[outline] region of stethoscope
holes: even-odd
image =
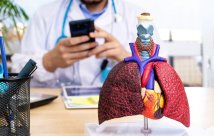
[[[65,28],[69,12],[71,8],[73,1],[74,0],[70,0],[66,9],[65,12],[63,19],[62,25],[61,34],[57,39],[55,43],[57,44],[61,39],[69,37],[67,36],[66,36],[65,32]],[[112,0],[112,5],[114,16],[114,20],[112,24],[111,30],[112,32],[113,27],[113,23],[117,23],[121,21],[122,21],[122,16],[117,13],[117,9],[115,3],[115,2],[116,1]],[[108,60],[106,59],[104,59],[100,67],[100,71],[93,79],[90,84],[93,85],[97,78],[102,72],[103,71],[104,71],[108,64]],[[76,71],[75,73],[76,70],[74,69],[76,69],[74,65],[73,75],[75,75]],[[74,80],[74,77],[72,82],[76,82]],[[79,67],[79,62],[77,66],[78,67]],[[62,84],[61,85],[61,86],[65,84],[64,83]],[[80,68],[76,68],[78,69]]]
[[[73,1],[74,0],[70,0],[70,2],[69,2],[64,15],[63,20],[61,32],[61,34],[57,39],[55,43],[57,44],[61,39],[69,37],[67,35],[66,37],[65,31],[65,27],[69,12],[71,8]],[[117,13],[116,4],[115,6],[115,2],[116,1],[112,0],[112,4],[114,15],[114,22],[118,22],[122,20],[122,17]]]

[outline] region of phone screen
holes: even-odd
[[[89,19],[85,19],[83,20],[77,20],[69,22],[70,31],[71,35],[71,37],[76,37],[84,35],[89,35],[90,32],[94,32],[95,31],[94,22],[93,20]],[[95,42],[95,38],[89,38],[91,39],[87,42]]]

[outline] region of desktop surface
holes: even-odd
[[[84,136],[85,126],[88,123],[98,123],[98,116],[97,109],[82,109],[66,110],[64,106],[62,98],[58,97],[57,99],[47,105],[42,106],[31,110],[30,125],[31,136]],[[214,88],[207,88],[189,87],[185,88],[187,95],[190,107],[191,121],[191,126],[205,128],[214,127],[214,100],[213,102],[214,94]],[[138,116],[134,116],[117,119],[108,122],[130,122],[143,121],[143,116],[139,115]],[[60,89],[47,89],[41,88],[43,89],[31,89],[32,92],[37,92],[49,94],[56,95],[60,96]]]

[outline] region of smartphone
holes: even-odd
[[[80,20],[70,21],[69,24],[70,29],[71,37],[76,37],[84,35],[89,35],[90,32],[94,32],[95,31],[94,20],[88,19],[82,19],[84,20]],[[90,40],[86,42],[95,42],[95,38],[90,38]]]

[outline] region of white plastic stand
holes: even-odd
[[[115,123],[103,123],[102,125],[94,124],[86,124],[85,133],[86,136],[198,136],[202,136],[204,133],[204,129],[196,127],[188,128],[185,127],[180,123],[170,119],[166,118],[163,117],[162,119],[158,120],[149,120],[150,123],[148,125],[148,119],[144,117],[144,122],[135,122]]]

